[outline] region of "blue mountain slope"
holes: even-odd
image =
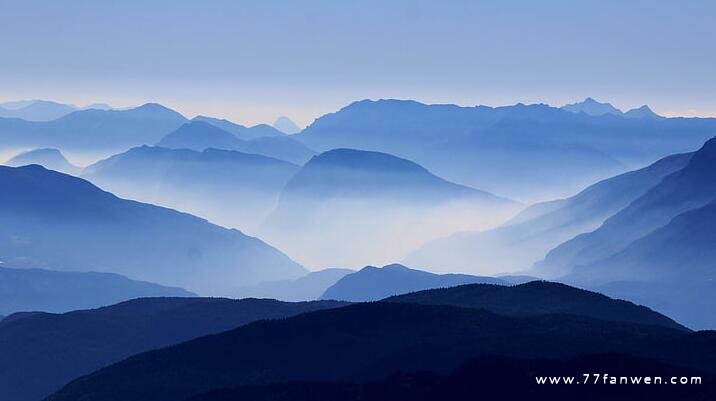
[[[436,274],[409,268],[396,264],[379,267],[367,266],[357,272],[346,275],[331,286],[323,294],[320,299],[349,301],[353,302],[376,301],[392,296],[428,289],[450,287],[466,284],[481,283],[507,285],[506,281],[491,277],[485,277],[456,274]]]
[[[716,329],[716,317],[713,312],[716,308],[716,232],[716,199],[705,206],[680,214],[664,226],[631,243],[623,250],[611,256],[588,265],[576,267],[573,273],[563,279],[573,282],[583,283],[613,296],[624,297],[649,306],[678,320],[695,329]]]
[[[682,169],[667,176],[657,185],[633,202],[629,206],[605,221],[599,228],[592,232],[583,234],[560,245],[548,253],[545,259],[536,266],[537,272],[569,272],[576,266],[589,264],[610,256],[624,249],[632,242],[667,224],[676,216],[686,211],[702,207],[716,198],[716,188],[713,184],[716,179],[716,137],[706,142],[691,158],[688,164]]]
[[[462,227],[478,227],[499,222],[519,208],[518,204],[483,191],[445,181],[413,162],[383,153],[344,149],[336,149],[321,154],[313,158],[294,175],[282,191],[277,208],[267,219],[262,235],[303,262],[317,267],[352,266],[389,263],[400,258],[426,240],[458,230]]]
[[[594,230],[610,217],[655,186],[666,176],[683,168],[689,162],[692,153],[669,156],[645,168],[616,176],[597,183],[569,198],[536,204],[527,208],[502,226],[488,231],[459,233],[432,241],[409,255],[405,260],[406,264],[435,268],[442,266],[461,271],[486,274],[493,274],[508,271],[524,271],[543,258],[553,248],[577,235]]]
[[[94,183],[120,196],[190,212],[226,226],[247,229],[255,228],[275,206],[280,192],[299,167],[284,161],[256,154],[249,154],[230,150],[208,149],[200,152],[186,149],[172,149],[142,146],[100,161],[85,169],[82,176]]]
[[[139,297],[153,297],[168,296],[176,297],[195,296],[191,292],[178,288],[166,287],[151,283],[131,280],[118,274],[89,272],[63,272],[39,269],[17,269],[0,267],[0,313],[5,315],[22,311],[66,312],[79,309],[96,308]]]
[[[200,218],[155,206],[121,199],[96,187],[84,180],[48,170],[36,165],[17,168],[0,167],[0,187],[14,189],[0,192],[0,259],[15,266],[44,267],[59,270],[115,272],[133,278],[175,286],[206,294],[225,294],[240,286],[261,281],[298,277],[305,271],[279,251],[258,239],[211,224]]]

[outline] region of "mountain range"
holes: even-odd
[[[451,271],[458,271],[482,274],[493,274],[508,271],[525,271],[535,263],[543,259],[552,248],[578,235],[598,228],[603,222],[649,190],[667,176],[682,169],[692,157],[690,153],[669,156],[641,169],[621,174],[594,184],[568,198],[534,204],[524,210],[501,226],[491,230],[461,232],[429,242],[409,255],[405,260],[407,264],[428,267],[432,269],[447,268]],[[541,270],[539,274],[557,278],[560,273]]]
[[[26,148],[49,147],[58,148],[64,151],[103,153],[115,151],[123,151],[130,147],[150,143],[155,143],[167,134],[185,123],[186,119],[180,114],[157,103],[149,103],[135,108],[123,110],[106,110],[92,109],[75,111],[55,120],[35,122],[14,118],[0,118],[0,142],[3,148]]]
[[[383,152],[415,161],[445,179],[527,202],[569,196],[597,181],[631,169],[642,167],[670,154],[690,152],[696,149],[716,131],[716,119],[678,118],[630,118],[614,115],[591,116],[584,113],[575,113],[545,105],[518,105],[499,107],[461,107],[454,105],[427,105],[413,101],[391,100],[363,100],[349,105],[336,112],[321,116],[295,137],[314,150],[323,151],[335,148],[350,148]]]
[[[147,204],[121,199],[96,187],[85,180],[32,165],[18,168],[0,167],[0,187],[14,189],[0,193],[0,257],[6,264],[21,267],[37,267],[65,271],[96,271],[122,274],[130,278],[185,288],[195,292],[207,294],[228,294],[240,286],[267,280],[294,278],[304,274],[305,270],[282,253],[258,239],[247,236],[237,230],[229,230],[188,214]]]
[[[270,133],[250,136],[244,130],[238,135],[233,133],[234,129],[228,130],[225,123],[217,125],[216,120],[208,120],[204,119],[194,120],[183,125],[160,140],[157,146],[175,149],[188,149],[200,151],[211,148],[242,151],[242,152],[259,154],[284,160],[297,164],[302,164],[312,157],[315,153],[299,142],[281,133],[269,126],[258,126],[247,130],[253,130],[257,128],[274,130]]]
[[[305,264],[321,268],[333,266],[363,266],[375,263],[388,263],[401,258],[408,252],[428,239],[463,228],[489,226],[519,209],[519,204],[492,194],[443,180],[416,163],[384,153],[344,149],[334,149],[314,157],[299,170],[286,184],[279,198],[278,205],[259,232],[262,236]]]
[[[135,298],[155,296],[185,297],[197,295],[180,288],[166,287],[151,283],[131,280],[117,274],[89,272],[63,272],[39,269],[17,269],[6,267],[0,267],[0,314],[4,315],[24,311],[65,312],[74,310],[100,307]]]
[[[285,303],[272,300],[259,300],[255,299],[235,300],[220,298],[142,298],[94,310],[83,310],[60,314],[38,313],[21,313],[12,315],[0,322],[0,369],[4,372],[0,377],[0,398],[4,401],[36,401],[52,393],[71,380],[140,352],[164,347],[197,337],[222,332],[260,319],[276,319],[343,305],[336,302]]]
[[[436,274],[408,268],[398,264],[392,264],[381,268],[370,266],[365,267],[359,271],[345,275],[325,290],[319,299],[326,299],[356,302],[377,301],[395,295],[404,294],[427,289],[458,286],[463,284],[480,283],[507,285],[506,281],[491,277],[484,277],[459,274]]]
[[[222,225],[247,230],[255,229],[275,207],[279,194],[287,182],[298,171],[299,166],[284,161],[261,155],[209,148],[201,151],[142,146],[97,162],[83,170],[82,177],[120,196],[186,211]]]

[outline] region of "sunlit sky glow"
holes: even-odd
[[[183,2],[167,1],[0,1],[0,101],[41,98],[83,105],[100,101],[123,107],[156,100],[189,116],[203,114],[227,118],[247,124],[270,121],[285,114],[301,125],[356,100],[367,98],[411,98],[430,103],[505,105],[518,102],[560,105],[590,96],[626,110],[646,103],[663,115],[716,116],[716,23],[716,2],[707,1],[671,2],[635,1],[507,1],[473,2],[372,1],[354,2],[318,1],[251,2],[231,1]]]

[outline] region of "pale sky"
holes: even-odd
[[[99,101],[125,107],[155,100],[190,116],[202,114],[226,118],[246,124],[271,121],[284,114],[302,126],[357,99],[409,98],[431,103],[506,105],[521,102],[560,105],[590,96],[624,109],[647,104],[664,115],[716,116],[716,2],[710,1],[444,1],[171,1],[167,0],[81,1],[0,0],[0,101],[41,98],[83,105]]]

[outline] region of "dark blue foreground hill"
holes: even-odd
[[[61,314],[37,313],[23,313],[12,315],[0,322],[0,392],[0,401],[37,401],[55,391],[71,380],[140,352],[163,347],[200,336],[212,334],[237,327],[257,320],[283,318],[306,312],[339,306],[343,303],[326,301],[295,303],[253,299],[237,300],[218,298],[142,298],[99,309],[78,311]]]
[[[595,292],[587,291],[559,283],[544,281],[534,281],[523,284],[512,286],[481,284],[470,284],[447,288],[433,289],[395,296],[385,299],[386,302],[402,302],[432,305],[446,305],[488,310],[500,314],[512,316],[530,316],[544,314],[570,314],[586,316],[597,319],[628,322],[650,325],[657,325],[682,330],[689,330],[673,320],[644,306],[636,305],[630,302],[611,298]]]
[[[248,385],[232,389],[220,389],[192,397],[189,401],[431,401],[443,400],[458,401],[474,401],[477,393],[484,399],[526,400],[535,401],[632,401],[636,399],[647,399],[651,401],[695,400],[709,401],[716,390],[715,376],[696,370],[682,368],[660,362],[653,359],[632,357],[620,354],[598,354],[578,357],[566,360],[542,359],[523,359],[504,357],[483,357],[471,359],[447,375],[434,374],[423,372],[408,373],[402,372],[387,379],[365,383],[345,382],[296,382],[260,385]],[[583,374],[590,371],[609,372],[606,384],[601,376],[594,382],[595,377],[590,377],[590,384],[585,386],[569,385],[562,383],[554,385],[537,384],[536,378],[553,376],[574,377],[576,382],[583,380]],[[608,382],[612,377],[616,379],[646,376],[659,379],[651,384],[615,385]],[[698,384],[663,386],[655,385],[668,382],[671,377],[701,378],[702,382]]]
[[[398,302],[371,302],[304,314],[287,319],[258,322],[216,335],[203,337],[167,348],[140,354],[76,380],[47,399],[51,401],[144,401],[182,401],[193,395],[219,388],[300,381],[360,382],[388,377],[399,371],[427,371],[446,373],[473,357],[485,355],[562,359],[584,354],[615,352],[656,359],[675,365],[716,372],[716,355],[711,351],[716,344],[714,333],[691,333],[680,328],[591,318],[574,314],[541,314],[525,317],[498,315],[483,309]]]

